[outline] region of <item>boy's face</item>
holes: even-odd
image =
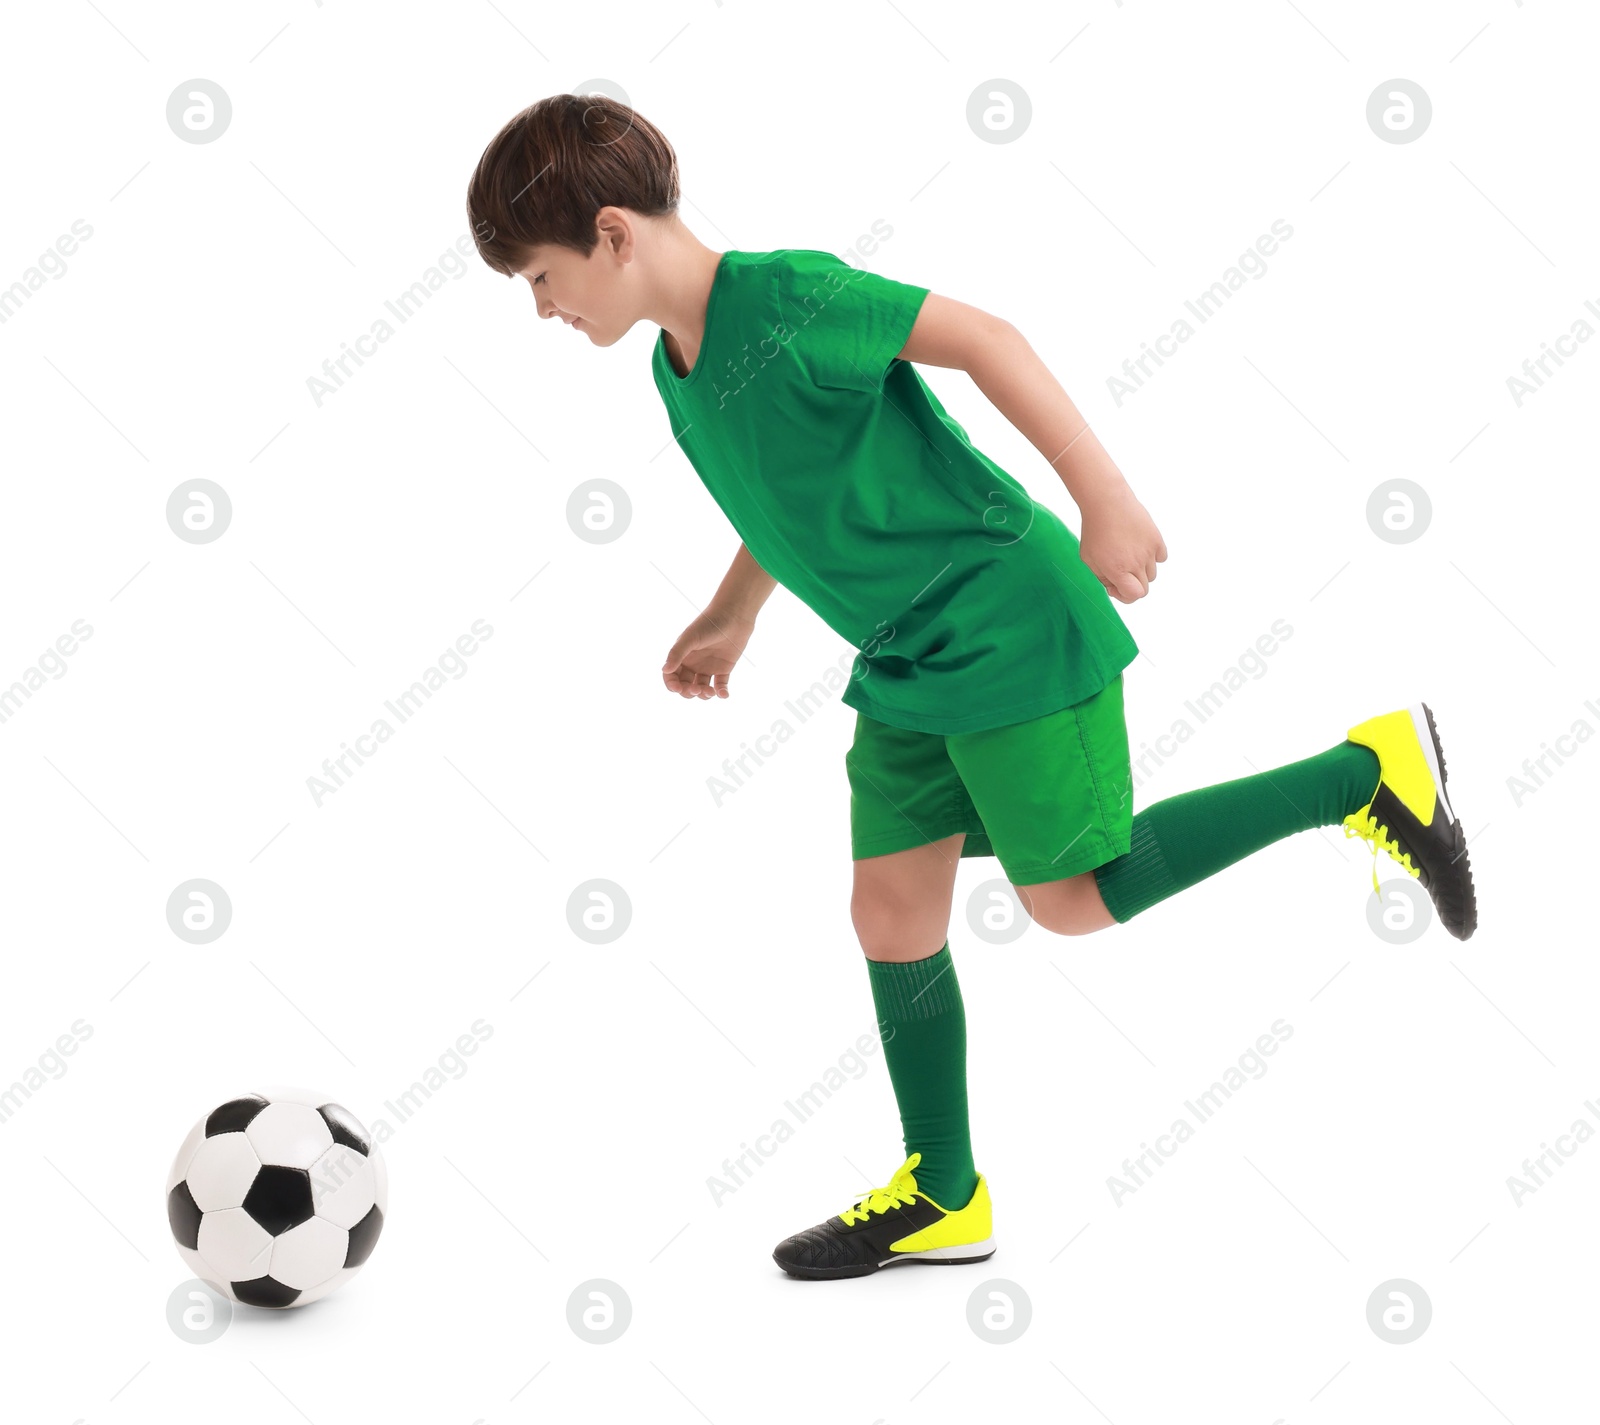
[[[526,266],[518,274],[530,283],[541,318],[559,317],[599,346],[608,346],[620,340],[636,319],[622,310],[622,283],[618,280],[621,269],[616,255],[604,240],[586,257],[570,248],[548,243],[535,248]]]

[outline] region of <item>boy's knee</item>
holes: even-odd
[[[1062,936],[1080,936],[1094,933],[1115,923],[1100,898],[1097,887],[1081,881],[1017,887],[1018,894],[1031,919],[1041,928]]]
[[[1073,906],[1054,906],[1033,915],[1034,923],[1053,933],[1065,936],[1083,936],[1105,928],[1101,920],[1090,915],[1087,910]]]
[[[852,897],[851,916],[858,942],[867,958],[877,960],[893,960],[916,959],[936,951],[945,933],[937,916],[926,906],[879,895],[857,895]]]
[[[863,902],[860,898],[854,898],[851,904],[852,923],[858,940],[864,952],[871,958],[875,949],[881,947],[890,931],[893,917],[885,912],[883,908]]]

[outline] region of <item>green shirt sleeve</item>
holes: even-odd
[[[814,250],[789,250],[778,276],[781,315],[791,334],[790,348],[819,386],[881,394],[888,372],[907,339],[929,289],[852,267],[833,254]]]

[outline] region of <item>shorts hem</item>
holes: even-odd
[[[1014,869],[1001,860],[1001,866],[1012,885],[1033,885],[1067,879],[1095,869],[1128,852],[1129,846],[1126,837],[1120,851],[1112,843],[1104,839],[1092,844],[1074,856],[1048,863],[1035,863],[1020,865]]]
[[[861,840],[851,838],[851,860],[862,860],[920,847],[959,833],[969,835],[983,835],[983,829],[965,822],[944,827],[930,833],[922,830],[910,830],[892,835],[883,835]]]

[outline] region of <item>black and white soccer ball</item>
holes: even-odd
[[[342,1106],[313,1091],[282,1087],[231,1098],[203,1118],[187,1135],[169,1171],[166,1197],[169,1222],[177,1249],[196,1276],[235,1302],[275,1308],[302,1306],[329,1294],[353,1277],[368,1259],[382,1231],[387,1203],[387,1174],[383,1158],[364,1126]]]

